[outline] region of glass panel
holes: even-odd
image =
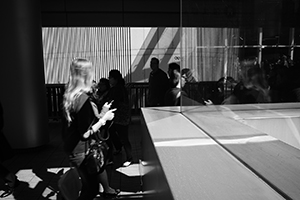
[[[300,28],[295,28],[294,37],[294,48],[292,50],[293,59],[296,64],[298,68],[300,68],[300,64],[299,66],[300,62]]]
[[[295,28],[295,32],[294,37],[295,35],[294,39],[295,38],[294,40],[296,45],[300,45],[300,28]]]
[[[299,64],[300,60],[300,47],[296,47],[298,48],[294,48],[294,61]]]
[[[237,63],[239,56],[239,45],[240,41],[238,29],[234,28],[188,28],[182,27],[182,48],[181,64],[183,73],[188,72],[188,75],[184,74],[183,75],[186,79],[184,89],[188,94],[189,98],[195,101],[192,105],[200,104],[204,104],[204,100],[210,99],[217,102],[218,93],[216,86],[217,81],[224,77],[229,76],[236,79],[238,74]],[[244,54],[250,51],[243,51]],[[184,100],[183,103],[187,103]]]
[[[268,90],[274,88],[273,81],[274,66],[282,62],[291,64],[298,63],[300,47],[300,32],[299,28],[293,28],[292,24],[288,25],[283,11],[284,1],[269,2],[259,1],[244,4],[236,1],[200,1],[187,1],[181,0],[181,44],[180,59],[181,69],[188,73],[189,78],[184,74],[184,86],[182,89],[187,93],[187,97],[193,101],[187,102],[182,99],[182,112],[187,105],[205,105],[204,100],[212,100],[214,104],[221,104],[223,100],[233,92],[233,88],[239,81],[245,89],[249,87],[244,84],[254,85],[261,81],[265,84],[256,86],[264,94],[270,93],[269,97],[267,96],[259,102],[277,102],[296,101],[284,98],[271,98],[271,94],[276,92]],[[243,78],[242,73],[245,68],[241,67],[241,62],[247,59],[252,59],[252,72],[247,68],[244,74],[248,76]],[[258,77],[263,77],[255,83],[251,80]],[[286,81],[279,86],[285,88]],[[285,76],[283,72],[275,72]],[[252,74],[254,71],[259,74]]]
[[[271,60],[276,60],[283,56],[284,54],[287,58],[290,53],[290,48],[288,47],[275,48],[273,47],[267,47],[262,49],[262,53],[263,57],[262,55],[263,60],[268,60],[274,62]]]
[[[259,43],[259,28],[249,28],[245,27],[247,28],[239,28],[240,41],[240,45],[245,45],[249,46],[254,45],[258,45]]]
[[[293,29],[292,29],[288,27],[282,27],[281,30],[279,37],[279,39],[278,44],[281,45],[291,45],[292,33]]]

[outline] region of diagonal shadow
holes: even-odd
[[[177,30],[174,36],[172,41],[170,42],[169,47],[168,47],[166,52],[168,52],[168,54],[165,54],[162,59],[160,63],[160,65],[165,66],[167,66],[170,60],[177,48],[180,42],[180,28],[177,28]]]
[[[138,77],[140,81],[141,80],[144,78],[143,75],[145,73],[150,73],[150,69],[143,70],[144,66],[144,63],[146,63],[153,52],[156,46],[164,32],[166,28],[164,27],[159,27],[154,30],[154,28],[152,28],[150,32],[146,38],[142,46],[147,45],[145,44],[149,41],[147,47],[143,50],[140,49],[137,55],[139,56],[135,59],[140,59],[134,72],[132,72],[132,76]],[[151,39],[150,39],[151,31],[154,31],[154,33]],[[142,51],[144,51],[145,52],[143,54]],[[129,76],[131,75],[126,75]],[[141,54],[141,58],[140,56]],[[133,63],[135,63],[134,61]]]
[[[144,74],[148,74],[152,71],[151,70],[150,68],[144,69],[145,62],[146,63],[147,63],[162,35],[166,30],[166,28],[164,28],[160,27],[156,29],[154,34],[145,50],[140,50],[136,59],[140,59],[137,65],[135,66],[137,66],[132,74],[132,77],[138,78],[137,82],[138,81],[145,79]],[[180,30],[181,29],[177,28],[176,32],[166,51],[168,53],[164,55],[160,63],[160,66],[167,66],[170,60],[177,48],[180,42]],[[152,33],[148,33],[148,35],[143,44],[143,46],[148,42],[149,38]],[[143,53],[141,52],[144,51]]]
[[[9,198],[12,198],[16,200],[30,200],[38,198],[39,199],[44,200],[48,200],[52,199],[56,197],[56,199],[61,199],[57,183],[59,179],[63,173],[63,169],[59,170],[57,173],[49,172],[48,173],[47,168],[45,168],[41,170],[32,169],[32,173],[38,173],[36,174],[39,179],[34,187],[30,186],[30,182],[21,181],[19,186],[15,188],[14,192],[11,194]],[[1,191],[1,186],[0,189]]]

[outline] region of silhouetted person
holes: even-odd
[[[122,166],[127,167],[133,162],[132,152],[132,148],[129,140],[128,131],[130,120],[131,114],[130,109],[129,99],[127,90],[125,86],[125,81],[122,76],[119,70],[114,69],[109,71],[109,80],[111,87],[108,94],[110,101],[112,101],[112,108],[117,108],[113,122],[109,130],[110,136],[114,145],[116,149],[116,153],[120,153],[123,146],[126,154],[126,159]]]
[[[168,77],[166,73],[162,70],[159,67],[159,61],[157,58],[153,57],[150,62],[150,66],[152,70],[149,77],[149,86],[148,101],[147,105],[150,106],[162,106],[164,103],[164,96],[169,87],[168,81]]]

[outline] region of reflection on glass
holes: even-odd
[[[150,63],[152,56],[159,59],[160,67],[164,72],[168,71],[169,64],[174,62],[180,64],[180,84],[187,97],[187,101],[182,101],[182,105],[205,105],[209,99],[216,105],[221,104],[234,90],[234,86],[240,81],[239,72],[240,61],[250,57],[257,58],[260,66],[264,71],[272,97],[271,102],[289,102],[299,101],[298,93],[299,81],[300,35],[300,28],[276,28],[275,35],[266,27],[251,26],[246,27],[230,26],[226,27],[216,24],[221,26],[211,27],[207,26],[179,27],[95,27],[62,28],[52,27],[43,28],[43,44],[45,75],[46,84],[67,83],[69,61],[76,57],[85,57],[93,61],[95,67],[95,80],[106,77],[111,69],[119,69],[125,78],[130,94],[131,100],[135,108],[145,107],[148,96],[148,89],[149,77],[151,70]],[[204,10],[207,15],[215,10]],[[74,45],[74,40],[78,41],[78,45]]]
[[[270,33],[269,29],[259,28],[188,28],[182,27],[182,43],[181,68],[185,70],[196,81],[190,82],[188,80],[183,89],[187,94],[187,96],[202,105],[206,105],[205,101],[210,100],[216,105],[224,103],[225,99],[236,91],[245,77],[240,76],[240,65],[246,59],[253,58],[256,60],[258,69],[253,70],[260,73],[246,79],[253,79],[260,77],[257,81],[264,82],[263,87],[269,95],[270,99],[263,101],[233,101],[236,103],[265,103],[270,102],[274,103],[285,102],[295,102],[300,101],[297,92],[300,87],[300,82],[298,77],[300,76],[299,55],[300,45],[295,44],[298,39],[298,29],[292,28],[282,28],[281,33],[272,37],[267,37]],[[255,85],[256,91],[260,93],[262,86]],[[181,104],[185,106],[198,105],[195,103],[191,104]],[[185,79],[187,74],[182,74]],[[249,85],[254,83],[246,83]]]
[[[299,45],[300,45],[300,28],[295,28],[294,37],[294,44]]]
[[[240,62],[239,78],[239,82],[235,85],[233,90],[231,94],[221,104],[241,104],[262,103],[267,103],[271,102],[271,98],[269,92],[269,88],[263,69],[259,66],[257,58],[252,59],[244,60]]]
[[[204,105],[206,99],[211,99],[214,104],[220,104],[234,91],[241,79],[239,75],[239,69],[240,63],[246,59],[253,58],[257,58],[257,63],[263,74],[264,79],[268,86],[268,91],[271,95],[271,102],[276,103],[300,101],[295,91],[300,88],[300,84],[296,76],[299,77],[300,43],[299,14],[299,9],[298,4],[293,1],[187,1],[181,0],[181,26],[182,30],[181,45],[181,69],[189,69],[196,81],[191,83],[187,82],[183,88],[190,98]]]

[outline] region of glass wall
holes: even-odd
[[[157,57],[160,62],[160,68],[166,72],[168,71],[168,65],[173,62],[180,64],[183,90],[186,94],[181,102],[183,106],[205,105],[209,99],[214,105],[220,105],[234,92],[234,88],[241,80],[241,62],[245,59],[254,59],[260,70],[265,82],[263,88],[270,98],[268,102],[278,103],[299,101],[299,85],[300,29],[297,23],[299,18],[299,6],[288,5],[295,1],[271,0],[267,1],[255,0],[248,1],[226,0],[178,0],[180,4],[180,25],[173,27],[64,27],[43,28],[44,56],[46,84],[66,83],[68,75],[68,68],[71,60],[75,57],[85,57],[91,60],[95,65],[95,80],[108,76],[109,69],[120,69],[127,82],[134,83],[147,83],[151,71],[150,66],[151,57]]]
[[[181,86],[186,95],[181,96],[182,111],[191,106],[210,104],[218,105],[223,104],[273,103],[300,102],[299,92],[300,84],[300,68],[299,64],[300,56],[300,28],[296,23],[299,12],[296,7],[285,5],[292,2],[274,1],[249,1],[245,2],[233,1],[187,1],[181,0],[181,53],[180,57],[181,73]]]

